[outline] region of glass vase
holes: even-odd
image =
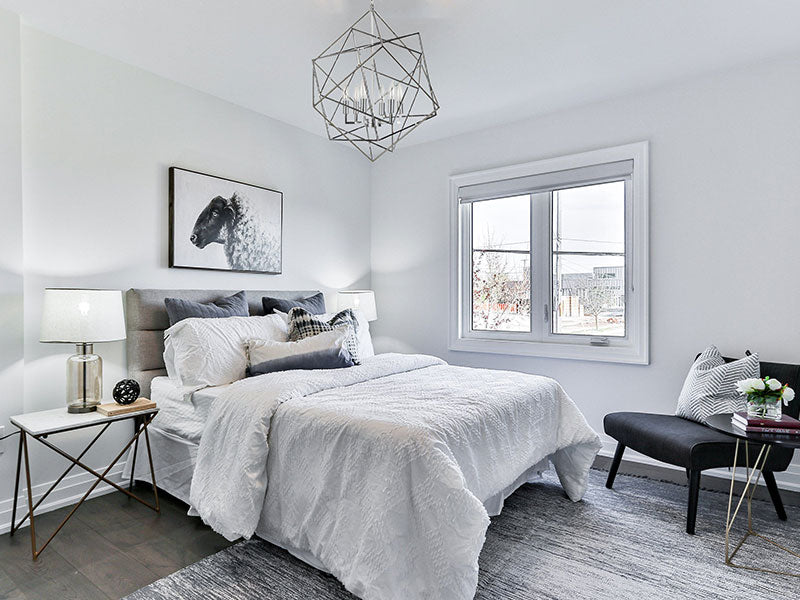
[[[755,401],[747,399],[747,415],[749,418],[753,418],[773,420],[780,420],[782,413],[782,404],[780,399],[776,399],[773,401],[762,399]]]

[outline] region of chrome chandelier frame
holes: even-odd
[[[328,136],[330,140],[349,142],[372,161],[395,149],[397,143],[423,122],[435,116],[440,108],[431,84],[420,34],[415,33],[399,36],[376,11],[372,0],[369,10],[318,56],[312,60],[313,72],[313,107],[325,120]]]

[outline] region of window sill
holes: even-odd
[[[649,356],[647,348],[638,348],[630,346],[598,346],[544,342],[519,341],[463,338],[459,337],[450,341],[449,350],[456,351],[524,356],[615,363],[649,365]]]

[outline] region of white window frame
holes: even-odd
[[[649,364],[649,173],[649,146],[647,141],[482,171],[453,175],[449,180],[451,231],[451,257],[449,350],[637,364]],[[460,189],[470,186],[496,184],[499,191],[512,184],[511,180],[630,160],[634,162],[630,181],[626,181],[625,216],[626,221],[625,234],[626,335],[620,338],[608,337],[608,345],[593,345],[591,336],[550,333],[552,288],[551,272],[552,252],[551,217],[541,203],[534,203],[531,230],[535,261],[531,300],[531,332],[471,331],[472,258],[471,253],[471,209],[462,209]],[[549,252],[535,252],[537,248],[546,248]]]

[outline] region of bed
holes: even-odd
[[[599,438],[558,383],[551,379],[513,372],[451,366],[432,356],[380,354],[349,368],[271,373],[187,394],[166,376],[163,358],[163,333],[168,324],[163,298],[176,297],[205,302],[229,295],[228,291],[172,290],[129,290],[126,299],[129,373],[158,404],[162,410],[150,429],[159,487],[189,504],[191,511],[229,539],[256,535],[283,548],[312,565],[333,574],[354,594],[366,600],[465,600],[475,596],[479,556],[491,516],[499,514],[506,497],[553,465],[569,498],[578,502],[586,490],[588,471],[601,444]],[[251,314],[261,314],[260,298],[266,295],[299,300],[315,291],[247,291]],[[147,481],[149,474],[137,467],[134,477]]]

